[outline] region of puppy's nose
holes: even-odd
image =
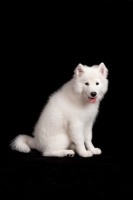
[[[92,92],[90,93],[92,97],[94,97],[98,94],[96,92]]]

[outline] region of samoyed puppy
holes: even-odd
[[[99,65],[94,65],[90,67],[80,64],[75,68],[73,76],[71,80],[66,83],[57,91],[51,95],[40,116],[34,128],[33,137],[26,135],[18,135],[11,143],[11,148],[18,151],[22,152],[27,153],[31,151],[31,149],[35,149],[41,152],[43,156],[48,156],[61,157],[68,156],[73,157],[76,152],[79,156],[84,157],[90,157],[94,154],[101,154],[101,150],[99,148],[95,148],[92,143],[92,130],[94,122],[98,113],[99,103],[103,98],[108,89],[108,79],[107,81],[108,70],[103,62]]]

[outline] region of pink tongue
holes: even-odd
[[[90,103],[95,103],[96,102],[96,98],[89,98]]]

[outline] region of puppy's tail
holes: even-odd
[[[10,145],[13,150],[15,150],[26,153],[30,152],[32,150],[29,148],[36,149],[35,140],[34,138],[27,135],[18,135],[11,143]]]

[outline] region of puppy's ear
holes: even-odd
[[[106,79],[108,75],[108,70],[103,62],[98,66],[98,69],[102,74]]]
[[[80,77],[84,72],[84,66],[82,64],[78,64],[74,71],[74,75],[77,77]]]

